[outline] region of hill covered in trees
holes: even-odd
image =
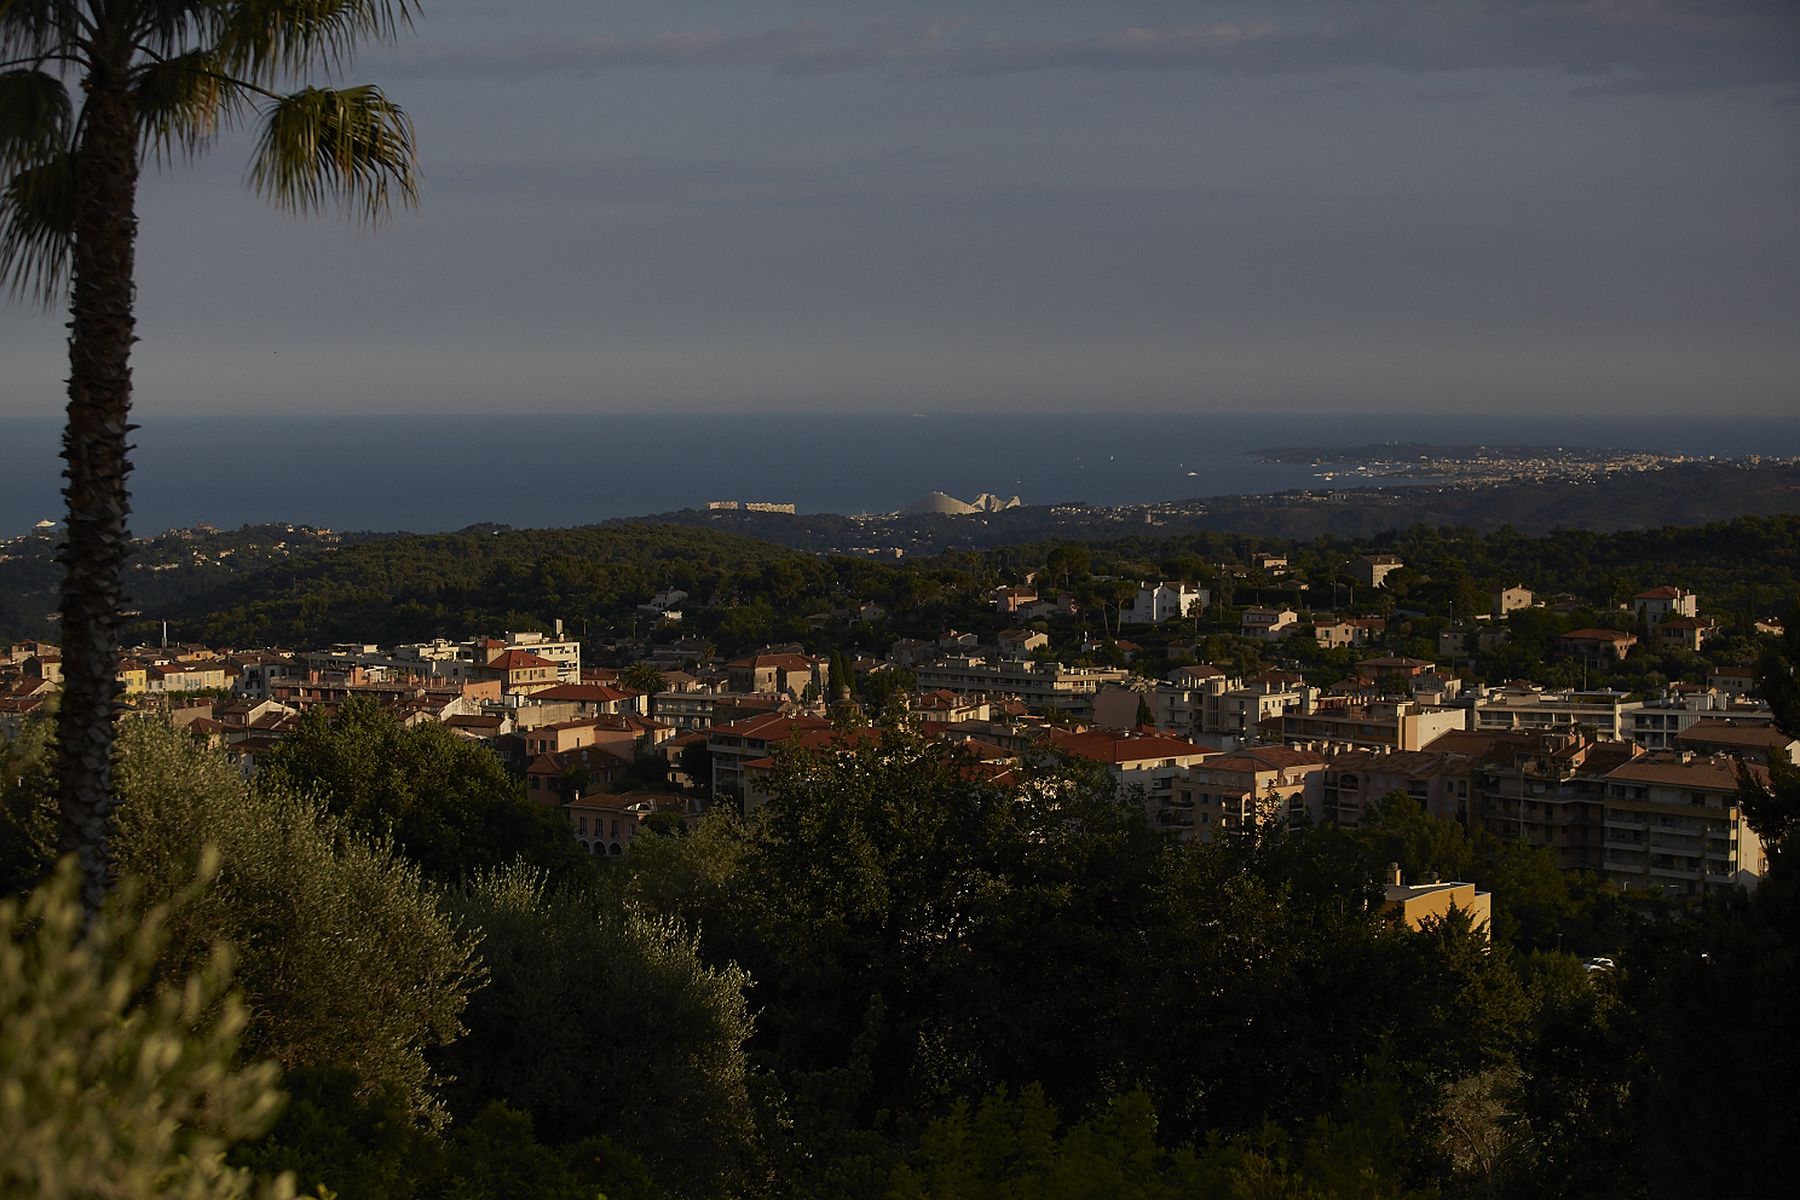
[[[1542,595],[1571,594],[1602,615],[1644,588],[1673,583],[1702,594],[1706,610],[1735,632],[1762,615],[1788,613],[1800,591],[1800,516],[1780,516],[1607,534],[1574,530],[1546,535],[1421,526],[1364,539],[1317,538],[1302,542],[1210,532],[1171,535],[1160,530],[1088,543],[1051,541],[889,562],[843,555],[819,556],[713,531],[634,523],[556,530],[497,530],[375,538],[269,564],[165,608],[176,637],[225,645],[321,645],[339,641],[391,642],[503,629],[545,629],[558,617],[591,642],[699,636],[730,654],[776,640],[878,648],[896,636],[936,636],[945,626],[983,631],[1000,620],[986,599],[989,589],[1061,561],[1041,582],[1072,589],[1097,634],[1116,582],[1158,577],[1185,578],[1210,584],[1217,604],[1205,621],[1232,623],[1232,606],[1277,602],[1304,610],[1348,607],[1449,618],[1487,611],[1491,589],[1521,582]],[[1378,592],[1353,593],[1343,585],[1344,566],[1354,554],[1376,550],[1397,553],[1409,566]],[[662,627],[636,607],[671,586],[690,593],[681,625]],[[872,624],[841,616],[822,624],[805,618],[873,600],[885,613]],[[1279,578],[1241,568],[1254,551],[1285,553],[1291,568]]]
[[[137,1143],[83,1135],[80,1084],[92,1083],[125,1122],[257,1061],[255,1084],[291,1095],[280,1121],[266,1096],[223,1131],[232,1166],[367,1200],[576,1200],[600,1193],[630,1200],[913,1200],[1047,1195],[1245,1200],[1262,1197],[1618,1200],[1697,1195],[1779,1196],[1791,1182],[1795,885],[1776,824],[1763,826],[1776,863],[1756,892],[1725,888],[1684,909],[1559,871],[1549,851],[1468,833],[1395,793],[1356,830],[1278,824],[1188,845],[1160,839],[1100,768],[1046,758],[1003,786],[903,731],[823,754],[780,754],[768,804],[746,820],[716,809],[686,831],[648,832],[622,861],[569,856],[533,839],[509,865],[492,854],[531,801],[473,745],[354,706],[306,726],[275,772],[251,781],[165,724],[134,722],[122,744],[114,929],[163,923],[161,939],[127,938],[131,987],[86,985],[112,968],[58,941],[80,927],[68,905],[38,921],[11,902],[46,878],[56,816],[40,728],[0,748],[0,1000],[11,1052],[0,1055],[0,1145],[60,1145],[101,1162]],[[1479,880],[1494,893],[1492,940],[1459,914],[1414,930],[1381,911],[1385,863]],[[128,1034],[201,972],[180,1026],[159,1033],[179,1069],[122,1087],[117,1056],[68,1054],[69,1038]],[[430,797],[380,785],[397,748],[420,779],[463,781],[439,832]],[[237,947],[223,1033],[209,1016],[228,985],[216,943]],[[1776,773],[1778,804],[1791,813],[1800,789],[1790,767]],[[1604,952],[1614,966],[1585,971],[1579,956]]]
[[[1615,475],[1588,482],[1541,482],[1470,486],[1444,485],[1299,490],[1266,495],[1225,496],[1119,506],[1031,505],[980,515],[904,514],[863,519],[838,515],[689,510],[655,515],[651,520],[742,533],[802,549],[822,551],[860,546],[899,547],[911,554],[987,548],[1048,539],[1091,541],[1136,536],[1148,526],[1166,534],[1235,533],[1266,539],[1365,538],[1422,524],[1488,531],[1509,527],[1528,533],[1579,530],[1609,532],[1712,523],[1749,515],[1775,515],[1800,511],[1800,466],[1734,462],[1675,464],[1653,472]]]

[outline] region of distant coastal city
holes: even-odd
[[[1437,446],[1415,443],[1387,443],[1344,448],[1306,447],[1264,449],[1252,452],[1263,462],[1310,465],[1321,480],[1352,479],[1399,479],[1440,481],[1453,486],[1470,487],[1522,482],[1588,482],[1621,473],[1653,471],[1696,460],[1694,456],[1634,450],[1512,445],[1480,446]],[[1750,465],[1793,463],[1794,459],[1768,459],[1754,454],[1743,459]]]
[[[0,1056],[0,1200],[1791,1200],[1800,1122],[1800,0],[1062,0],[1056,3],[0,0]]]

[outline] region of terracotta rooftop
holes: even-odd
[[[486,663],[488,669],[507,671],[537,668],[556,668],[556,663],[528,651],[513,649],[496,655]]]
[[[1617,767],[1605,776],[1606,780],[1661,785],[1721,792],[1736,793],[1739,787],[1739,762],[1716,756],[1687,756],[1656,754],[1645,756]],[[1754,776],[1766,782],[1767,774],[1763,767],[1745,766]]]
[[[1151,760],[1214,755],[1219,752],[1176,738],[1159,734],[1125,735],[1105,730],[1092,730],[1080,733],[1053,733],[1049,741],[1056,748],[1073,756],[1114,765]]]
[[[643,693],[595,683],[561,684],[535,692],[530,699],[534,702],[570,701],[580,703],[613,703],[638,697]]]

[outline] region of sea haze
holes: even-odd
[[[1321,486],[1310,466],[1263,464],[1247,451],[1268,445],[1349,446],[1388,441],[1616,447],[1698,455],[1800,455],[1800,418],[1727,420],[1579,416],[1521,421],[1504,414],[1444,417],[1409,415],[727,415],[157,417],[135,434],[132,530],[141,534],[206,522],[224,528],[277,520],[351,530],[444,531],[484,521],[546,528],[695,507],[716,499],[792,502],[803,512],[893,512],[935,488],[963,498],[988,491],[1038,504],[1068,501],[1121,504]],[[61,518],[59,426],[44,420],[0,419],[0,537],[21,533],[39,518]]]

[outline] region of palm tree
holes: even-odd
[[[365,222],[415,198],[413,133],[406,115],[375,86],[283,90],[305,69],[341,67],[360,42],[389,40],[412,20],[417,0],[0,0],[0,273],[18,293],[51,305],[68,295],[70,367],[64,449],[67,509],[62,610],[64,690],[58,719],[62,847],[81,858],[84,904],[95,911],[106,889],[122,562],[128,549],[127,521],[137,182],[143,158],[190,157],[209,146],[220,129],[252,119],[261,127],[248,177],[253,187],[291,211],[306,213],[339,198]],[[70,83],[80,87],[80,108],[71,100]]]

